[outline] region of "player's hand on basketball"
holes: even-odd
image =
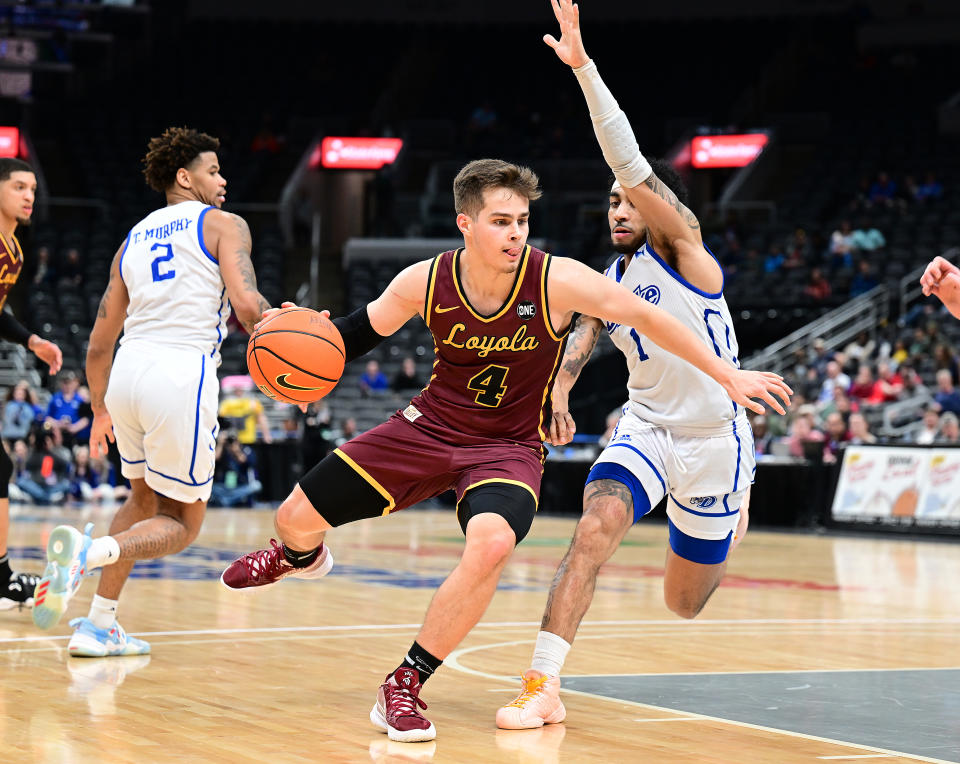
[[[737,403],[759,414],[765,413],[764,406],[752,399],[759,399],[765,402],[775,411],[780,414],[785,414],[784,404],[788,407],[793,390],[784,381],[780,375],[770,372],[737,370],[724,386],[732,399]]]
[[[38,337],[34,335],[28,345],[29,349],[41,360],[47,364],[51,375],[58,373],[62,365],[62,353],[59,347],[55,343]]]
[[[261,321],[254,325],[254,329],[255,331],[267,320],[283,309],[294,308],[299,307],[295,303],[288,301],[281,303],[281,307],[277,308],[271,308],[263,312],[261,317]],[[323,316],[329,318],[330,312],[329,310],[322,310],[324,311],[319,311]]]
[[[549,34],[543,36],[544,42],[554,50],[562,61],[573,68],[578,68],[587,64],[590,60],[585,51],[582,40],[580,29],[578,5],[570,0],[551,0],[555,16],[560,26],[561,36],[559,40]]]
[[[111,442],[115,442],[115,438],[112,425],[112,418],[108,412],[104,412],[100,414],[95,414],[91,426],[91,431],[89,443],[90,454],[92,458],[96,458],[100,456],[106,456],[109,448],[107,441]]]

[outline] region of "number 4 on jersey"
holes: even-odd
[[[489,407],[498,407],[507,388],[504,383],[509,368],[496,365],[490,365],[469,380],[467,385],[468,389],[478,392],[475,401],[481,405]]]

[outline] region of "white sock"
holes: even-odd
[[[120,554],[119,543],[111,536],[103,536],[93,540],[87,552],[86,565],[88,570],[117,562]]]
[[[94,595],[88,617],[91,622],[99,629],[109,629],[113,624],[116,619],[118,601],[105,598],[98,595]]]
[[[555,634],[541,630],[538,634],[531,668],[548,676],[559,676],[567,654],[571,648],[571,644]]]

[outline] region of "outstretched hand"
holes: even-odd
[[[938,256],[928,264],[920,281],[923,293],[925,296],[933,295],[940,299],[954,317],[960,319],[960,269],[942,257]]]
[[[559,41],[550,34],[544,35],[543,41],[554,50],[562,61],[573,68],[578,68],[588,63],[589,59],[584,48],[580,30],[578,5],[570,0],[551,0],[555,16],[560,26],[561,36]]]
[[[788,407],[790,403],[790,396],[793,392],[780,375],[770,372],[765,372],[742,370],[737,370],[724,386],[733,401],[759,414],[765,413],[764,406],[752,399],[757,398],[766,402],[773,410],[782,415],[786,413],[781,401]]]
[[[111,442],[115,442],[115,438],[112,423],[112,419],[108,412],[104,412],[100,414],[95,414],[92,422],[89,443],[90,457],[95,458],[108,455],[108,446],[107,441]]]
[[[62,365],[62,353],[59,347],[55,343],[38,337],[35,342],[31,343],[30,350],[42,361],[48,365],[50,374],[54,375],[58,373]]]

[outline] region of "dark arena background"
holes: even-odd
[[[390,518],[363,520],[330,533],[337,564],[324,582],[294,581],[249,598],[221,588],[219,574],[239,554],[269,544],[275,507],[325,454],[401,410],[429,379],[435,354],[431,334],[419,316],[347,369],[334,391],[305,412],[261,396],[246,374],[246,333],[234,317],[221,349],[220,448],[210,506],[198,541],[177,555],[136,565],[122,601],[125,629],[152,642],[150,656],[81,659],[67,655],[68,627],[39,632],[26,608],[0,611],[0,759],[11,762],[323,761],[428,762],[805,762],[861,760],[960,762],[960,424],[960,323],[918,285],[934,256],[960,263],[960,4],[952,0],[679,0],[664,3],[582,0],[583,42],[631,122],[644,155],[668,159],[685,181],[708,248],[721,264],[743,368],[779,371],[796,392],[787,415],[751,416],[757,455],[748,536],[732,555],[721,587],[695,621],[677,619],[662,603],[667,529],[663,504],[635,526],[598,578],[596,594],[563,673],[567,722],[524,731],[497,730],[493,714],[513,697],[531,653],[550,583],[581,513],[584,481],[627,400],[625,359],[604,334],[570,397],[578,434],[568,446],[548,449],[537,519],[508,563],[489,611],[424,692],[439,736],[429,743],[394,743],[369,724],[374,689],[416,633],[426,606],[464,547],[451,493]],[[97,2],[0,3],[0,156],[19,157],[33,166],[39,185],[32,222],[17,229],[25,264],[7,303],[24,326],[63,349],[63,369],[55,376],[23,346],[0,342],[3,442],[12,458],[9,554],[14,570],[40,573],[52,528],[94,522],[101,536],[127,490],[116,451],[90,464],[85,356],[112,259],[132,226],[165,201],[145,185],[141,166],[148,140],[170,126],[191,126],[218,137],[229,210],[249,222],[259,289],[273,306],[286,300],[341,316],[368,304],[406,266],[463,244],[455,223],[452,180],[466,161],[493,156],[533,168],[545,193],[531,206],[530,243],[602,271],[614,258],[607,219],[610,177],[575,78],[541,39],[557,27],[548,0],[369,0],[355,4],[316,0],[104,0]],[[80,615],[96,588],[88,581],[71,607]]]

